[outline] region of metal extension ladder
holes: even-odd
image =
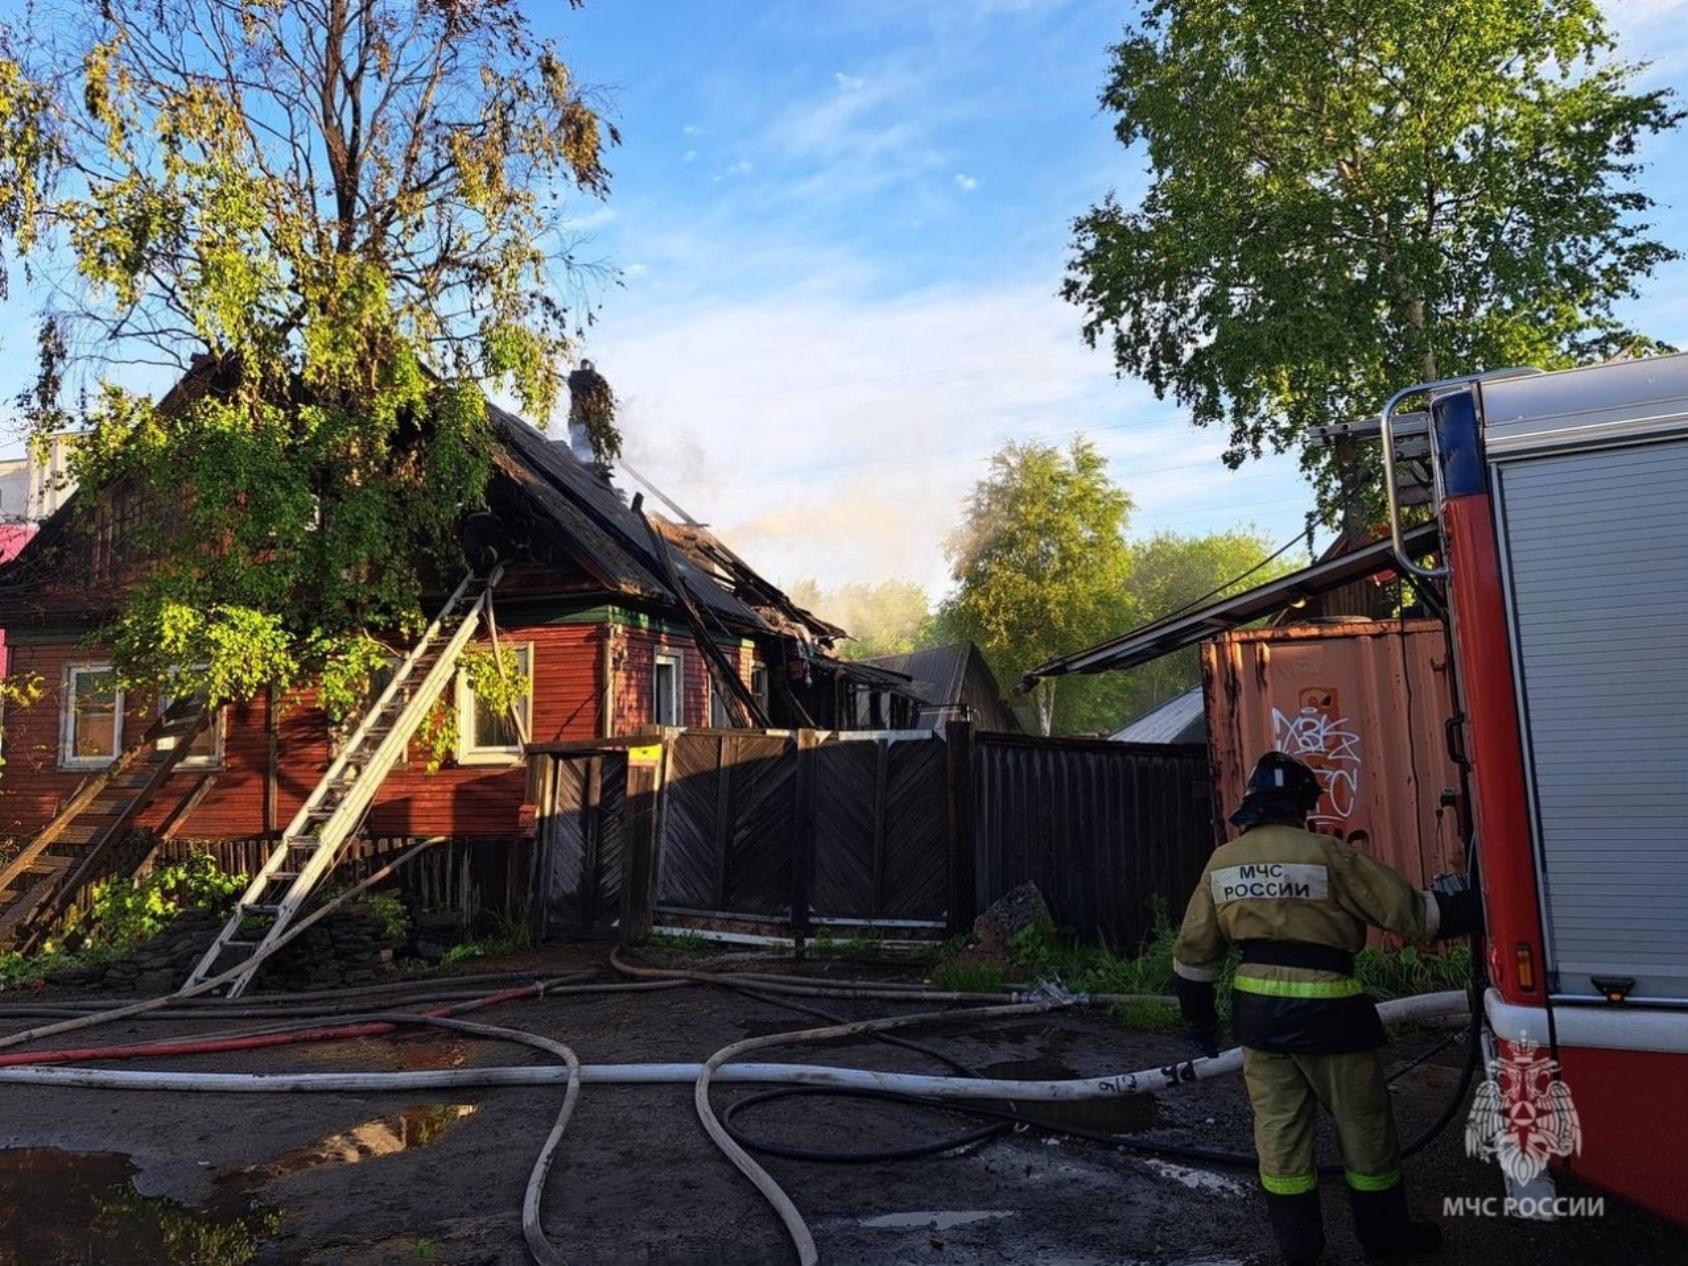
[[[453,676],[458,659],[485,614],[503,569],[497,566],[484,580],[467,573],[431,624],[394,671],[387,684],[299,810],[233,910],[230,917],[181,988],[187,990],[242,963],[252,964],[224,985],[228,997],[239,997],[251,982],[264,956],[298,915],[312,892],[334,865],[346,841],[356,833],[387,774],[402,759],[408,743]]]

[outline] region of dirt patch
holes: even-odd
[[[116,1153],[136,1193],[211,1212],[236,1193],[279,1213],[254,1262],[525,1264],[518,1212],[530,1164],[560,1105],[560,1086],[454,1091],[448,1103],[474,1107],[425,1145],[368,1150],[350,1164],[327,1157],[333,1141],[421,1105],[418,1095],[163,1095],[5,1087],[0,1146]],[[1271,1260],[1270,1235],[1250,1171],[1019,1129],[956,1152],[893,1164],[834,1165],[770,1158],[765,1163],[806,1214],[827,1263],[997,1264],[1252,1263]],[[689,1085],[599,1086],[586,1086],[546,1190],[545,1226],[568,1260],[592,1266],[786,1265],[795,1259],[776,1217],[698,1127]],[[697,1061],[743,1036],[822,1023],[771,1002],[702,987],[665,992],[557,997],[507,1005],[475,1017],[567,1041],[586,1063]],[[945,1025],[916,1035],[948,1058],[991,1075],[1086,1076],[1160,1065],[1185,1054],[1177,1037],[1127,1032],[1102,1014],[1073,1012],[991,1025]],[[1611,1199],[1604,1218],[1546,1224],[1449,1219],[1446,1261],[1528,1266],[1550,1261],[1646,1263],[1688,1260],[1688,1235]],[[264,1072],[468,1067],[540,1062],[539,1052],[434,1033],[169,1060],[168,1068]],[[912,1111],[892,1104],[794,1098],[761,1105],[745,1119],[757,1135],[825,1150],[881,1149],[961,1133],[975,1123],[950,1111]],[[1246,1151],[1251,1120],[1239,1082],[1227,1080],[1094,1107],[1046,1109],[1059,1123],[1120,1132],[1140,1140]],[[1456,1128],[1406,1164],[1411,1202],[1421,1215],[1438,1215],[1443,1196],[1499,1195],[1498,1171],[1465,1158]],[[927,1054],[865,1040],[814,1049],[765,1052],[757,1056],[925,1073],[946,1071]],[[1437,1116],[1458,1073],[1450,1050],[1396,1084],[1397,1115],[1408,1138]],[[1359,1261],[1338,1182],[1324,1189],[1332,1266]],[[212,1021],[113,1025],[100,1038],[112,1042],[229,1027]],[[916,1010],[922,1003],[802,1000],[851,1019]],[[567,971],[588,961],[584,950],[526,956],[522,965]],[[721,1107],[759,1088],[726,1084],[714,1096]],[[1436,1039],[1420,1037],[1390,1052],[1401,1061]],[[14,1219],[27,1194],[0,1192]],[[1322,1155],[1337,1159],[1327,1130]]]

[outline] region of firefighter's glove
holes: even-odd
[[[1185,1030],[1186,1037],[1197,1054],[1202,1057],[1215,1058],[1219,1053],[1220,1032],[1217,1025],[1207,1026],[1188,1024]]]
[[[1186,1025],[1185,1035],[1201,1055],[1211,1058],[1218,1054],[1219,1028],[1214,985],[1209,981],[1194,981],[1180,975],[1174,975],[1174,987]]]
[[[1481,932],[1484,928],[1484,913],[1480,894],[1466,875],[1442,874],[1432,878],[1430,890],[1438,906],[1439,924],[1437,935],[1438,939],[1451,939]]]

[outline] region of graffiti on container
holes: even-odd
[[[1297,712],[1288,715],[1276,706],[1272,710],[1273,742],[1276,750],[1296,757],[1311,766],[1323,787],[1323,794],[1310,819],[1314,828],[1329,830],[1343,838],[1366,833],[1349,831],[1350,821],[1358,804],[1360,779],[1363,767],[1359,734],[1350,728],[1348,719],[1342,715],[1336,689],[1315,687],[1300,690]]]

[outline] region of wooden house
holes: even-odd
[[[650,518],[568,446],[494,406],[495,470],[488,501],[512,556],[490,603],[500,644],[516,647],[531,684],[523,716],[531,743],[551,743],[631,734],[647,725],[705,726],[727,720],[719,677],[699,650],[704,637],[715,643],[773,725],[834,727],[850,722],[860,690],[895,691],[906,678],[838,661],[829,651],[843,631],[798,608],[713,537]],[[4,770],[0,774],[0,839],[29,837],[54,818],[89,780],[135,746],[156,718],[156,708],[124,696],[97,637],[122,597],[124,498],[83,489],[58,511],[15,559],[0,568],[0,616],[15,678],[34,673],[45,690],[38,702],[4,717]],[[227,705],[199,732],[131,823],[188,838],[243,838],[275,833],[289,822],[332,763],[338,736],[309,688]],[[489,714],[458,682],[448,694],[458,713],[458,748],[435,773],[409,758],[385,776],[366,822],[372,835],[508,838],[516,832],[524,792],[523,745],[512,717]]]

